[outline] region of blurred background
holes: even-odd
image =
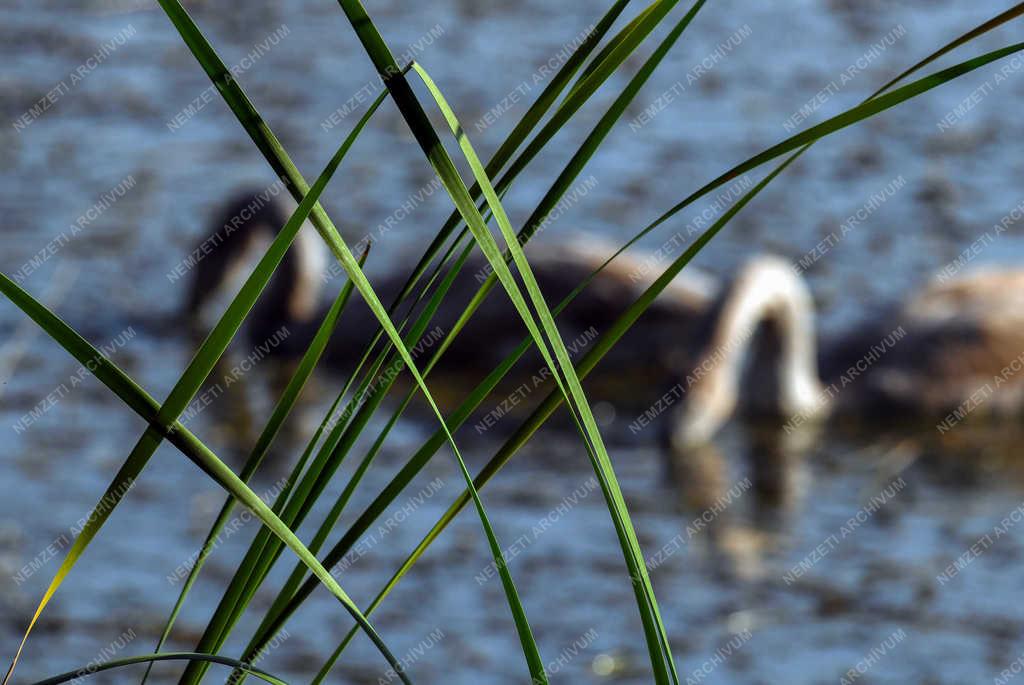
[[[654,427],[636,435],[622,429],[636,418],[606,407],[614,461],[646,553],[660,556],[651,573],[681,672],[708,683],[830,683],[872,658],[862,682],[977,683],[992,680],[1024,653],[1024,543],[1012,530],[951,578],[938,577],[1024,500],[1017,436],[1008,430],[973,441],[965,430],[956,444],[900,434],[832,435],[807,447],[729,426],[707,457],[706,480],[687,477],[661,452]],[[156,4],[145,0],[7,1],[0,24],[0,155],[3,159],[1,268],[91,339],[156,397],[165,396],[191,357],[193,341],[148,324],[179,311],[186,288],[173,274],[227,195],[241,186],[268,187],[275,178]],[[592,184],[526,251],[584,232],[619,244],[703,183],[777,141],[854,105],[902,69],[1008,6],[1001,2],[796,0],[785,5],[715,0],[704,9],[581,176]],[[725,277],[752,254],[771,251],[796,263],[851,217],[865,214],[848,236],[806,269],[822,332],[841,328],[890,304],[931,278],[1024,200],[1020,73],[996,82],[999,62],[825,140],[770,186],[697,257],[695,266]],[[36,603],[59,565],[62,538],[91,508],[145,426],[94,378],[78,378],[78,364],[5,301],[0,304],[0,653],[10,658]],[[511,564],[541,649],[562,682],[646,682],[648,663],[638,616],[603,498],[593,485],[591,466],[571,436],[548,432],[528,445],[487,489],[485,498],[501,541],[528,540]],[[179,590],[173,571],[194,554],[224,497],[219,489],[170,446],[164,446],[59,592],[29,643],[18,676],[42,677],[85,664],[130,632],[124,654],[150,651]],[[247,64],[238,79],[308,179],[313,179],[379,90],[380,83],[337,3],[320,0],[203,1],[185,3],[226,64]],[[365,3],[396,55],[413,55],[427,67],[461,117],[482,158],[488,158],[546,83],[534,74],[602,15],[607,2],[374,1]],[[490,561],[476,516],[466,513],[436,543],[376,614],[375,625],[398,654],[419,652],[411,672],[419,682],[523,682],[522,657],[498,579],[478,580]],[[395,107],[386,101],[324,195],[324,206],[353,243],[415,197],[413,212],[376,237],[367,270],[372,280],[418,258],[452,208],[443,192],[422,193],[433,177]],[[342,584],[360,605],[368,601],[463,487],[455,463],[439,454],[407,492],[421,495],[416,512],[345,569]],[[296,682],[308,681],[350,626],[349,618],[320,590],[289,625],[289,637],[259,665]],[[641,60],[630,60],[504,198],[518,227]],[[190,650],[258,525],[250,523],[213,555],[177,625],[173,647]],[[346,526],[435,427],[430,422],[402,420],[341,523]],[[331,682],[379,682],[385,667],[369,641],[359,636]],[[211,408],[187,423],[220,454],[238,456],[229,418]],[[244,402],[264,418],[271,402],[259,369],[217,403],[222,408]],[[1022,242],[1012,227],[972,261],[1020,264]],[[673,219],[644,243],[652,250],[714,205],[713,196]],[[1012,23],[979,39],[946,65],[1020,39]],[[517,423],[473,439],[466,458],[478,468]],[[819,548],[886,489],[886,504],[823,555]],[[264,609],[293,563],[286,559],[253,606]],[[991,93],[952,122],[948,113],[985,83]],[[576,501],[540,536],[530,531],[576,491]],[[260,613],[252,610],[229,643],[239,652]],[[267,492],[286,469],[258,476],[253,490]],[[636,388],[640,406],[655,402],[665,388]],[[100,682],[132,682],[138,673],[101,675]],[[693,528],[707,506],[715,509],[714,524]],[[694,68],[716,54],[712,66],[693,80]],[[343,487],[349,463],[322,503]],[[886,198],[864,213],[873,194]]]

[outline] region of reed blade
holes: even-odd
[[[251,675],[272,685],[287,685],[286,681],[251,665],[228,657],[191,652],[164,652],[113,659],[100,664],[90,664],[79,669],[38,681],[32,685],[58,685],[65,682],[77,681],[88,675],[138,664],[146,663],[150,665],[159,662],[180,661],[203,662],[230,666],[246,674]]]

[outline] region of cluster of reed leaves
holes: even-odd
[[[211,662],[233,666],[232,683],[249,675],[275,684],[283,681],[250,665],[318,585],[324,584],[356,622],[312,682],[322,683],[356,633],[364,630],[403,683],[412,680],[367,618],[467,503],[474,504],[502,582],[531,682],[548,683],[541,656],[479,491],[563,403],[570,412],[605,498],[625,563],[624,582],[632,583],[656,684],[680,682],[642,553],[607,450],[580,382],[704,245],[781,172],[820,139],[1023,48],[1022,42],[972,58],[896,88],[938,58],[1024,13],[1022,2],[944,45],[885,84],[861,104],[785,140],[722,173],[650,222],[553,308],[547,306],[522,249],[569,188],[667,54],[707,3],[698,0],[670,20],[679,0],[654,0],[613,32],[631,0],[616,0],[566,61],[486,164],[479,159],[454,111],[422,64],[398,65],[374,23],[358,0],[338,1],[386,88],[358,121],[311,187],[179,1],[157,1],[261,153],[299,203],[162,404],[26,291],[0,273],[0,291],[103,382],[148,425],[73,544],[34,613],[4,681],[6,685],[41,613],[125,493],[124,485],[137,479],[162,440],[167,440],[229,493],[168,618],[154,653],[111,660],[97,670],[161,661],[185,661],[181,683],[199,683]],[[282,394],[238,475],[177,420],[227,349],[307,217],[349,275]],[[363,274],[361,264],[317,200],[381,103],[392,97],[455,208],[412,270],[401,293],[386,309]],[[689,205],[734,178],[787,155],[664,270],[575,365],[571,364],[555,318],[613,259]],[[342,558],[446,442],[450,446],[467,486],[365,608],[360,610],[328,570]],[[293,468],[286,487],[269,507],[247,485],[273,444],[356,289],[377,317],[380,327],[367,333],[367,348]],[[425,379],[469,319],[499,283],[529,332],[512,353],[447,415],[434,401]],[[509,437],[474,478],[458,450],[454,434],[531,346],[536,346],[554,374],[552,391]],[[500,200],[519,175],[602,86],[664,24],[672,24],[570,158],[519,232],[514,230]],[[236,504],[248,507],[263,523],[192,652],[163,652],[177,616]],[[325,554],[324,547],[356,488],[404,411],[419,393],[437,417],[438,427]],[[396,374],[380,374],[385,367],[406,369],[416,383],[398,402],[314,536],[307,544],[295,534],[392,388]],[[479,247],[493,269],[426,365],[416,366],[409,349],[420,339],[470,253]],[[242,653],[237,658],[219,654],[229,635],[287,546],[299,560]],[[413,87],[418,81],[443,115],[460,155],[472,172],[474,183],[467,187]],[[43,681],[56,684],[79,676],[77,670]],[[504,246],[499,244],[488,225],[496,223]],[[332,424],[340,406],[342,420]]]

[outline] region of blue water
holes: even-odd
[[[791,456],[780,483],[741,495],[707,530],[685,533],[718,491],[699,487],[664,461],[653,430],[626,440],[633,410],[620,410],[611,452],[646,553],[672,549],[652,574],[681,674],[708,683],[832,683],[870,659],[858,682],[987,683],[1024,652],[1024,613],[1019,609],[1024,539],[1014,526],[948,581],[937,577],[1021,504],[1024,488],[1016,435],[963,436],[951,443],[913,435],[827,435]],[[201,234],[204,221],[231,188],[275,179],[216,94],[181,126],[168,126],[209,84],[162,12],[134,0],[63,3],[11,0],[0,23],[0,148],[5,170],[0,190],[4,237],[0,269],[13,274],[126,177],[134,187],[27,277],[23,285],[100,344],[137,331],[112,357],[156,397],[165,397],[194,349],[183,336],[154,334],[144,323],[176,311],[183,290],[166,276]],[[586,169],[598,186],[539,236],[537,250],[575,230],[622,241],[711,177],[788,135],[784,122],[895,28],[903,32],[800,125],[806,127],[853,105],[902,68],[1004,8],[1005,3],[811,1],[778,6],[721,0],[708,4]],[[937,272],[1021,201],[1022,77],[1016,71],[947,131],[937,125],[963,98],[995,78],[995,64],[820,144],[741,214],[695,261],[713,274],[727,275],[753,253],[771,251],[796,262],[895,178],[901,188],[806,272],[827,334],[904,296]],[[88,513],[144,426],[93,378],[75,386],[28,426],[18,422],[77,372],[77,364],[7,304],[0,305],[0,656],[8,657],[59,561],[51,559],[20,583],[14,577]],[[545,661],[556,663],[553,682],[650,682],[640,624],[603,498],[591,490],[539,536],[533,528],[593,474],[577,443],[552,429],[530,443],[485,491],[486,504],[504,545],[528,539],[511,564]],[[123,654],[149,652],[178,591],[166,577],[193,553],[222,501],[218,489],[173,449],[164,447],[60,590],[30,641],[18,673],[23,682],[88,663],[126,631],[135,635]],[[214,0],[186,5],[230,66],[276,30],[287,33],[239,79],[308,179],[318,173],[357,117],[321,126],[353,94],[375,82],[370,64],[335,2],[257,0],[244,6]],[[419,57],[456,108],[482,157],[492,153],[543,85],[537,85],[482,131],[473,126],[602,13],[604,3],[385,2],[367,4],[392,46],[424,45]],[[374,616],[375,625],[398,655],[422,653],[409,668],[416,682],[524,682],[526,672],[499,581],[476,582],[489,560],[477,518],[470,511],[459,517]],[[327,209],[354,243],[432,179],[396,108],[386,102],[324,196]],[[341,576],[344,589],[364,606],[460,490],[461,478],[449,453],[441,452],[407,492],[411,497],[439,479],[444,484]],[[320,590],[261,665],[296,682],[308,681],[351,624],[345,612]],[[514,224],[523,221],[575,148],[641,63],[633,58],[505,197]],[[245,449],[235,429],[244,399],[257,421],[268,413],[266,377],[256,372],[188,425],[229,460]],[[435,192],[392,230],[377,238],[367,271],[377,277],[419,255],[451,207]],[[218,549],[182,614],[172,647],[190,649],[257,526],[251,523]],[[341,521],[347,526],[433,428],[420,419],[402,422]],[[758,472],[768,458],[732,425],[707,461],[725,490]],[[792,583],[784,577],[898,477],[906,483],[894,497]],[[362,636],[350,648],[333,682],[378,682],[384,662]],[[293,563],[286,557],[233,637],[230,652],[240,650]],[[1020,261],[1021,243],[1013,229],[977,256],[977,264]],[[944,59],[942,66],[1019,39],[1013,24]],[[73,87],[68,83],[79,64],[123,31],[132,35]],[[748,35],[694,84],[686,75],[740,29]],[[467,459],[479,467],[499,444],[466,428]],[[637,131],[629,125],[681,80],[687,88]],[[697,203],[645,242],[655,248],[709,205]],[[13,123],[61,82],[67,91],[27,126]],[[330,491],[336,495],[369,444],[359,442]],[[323,405],[338,380],[324,376],[312,404]],[[254,490],[265,493],[283,472],[258,477]],[[641,388],[636,404],[652,402],[664,389]],[[138,673],[127,671],[97,682],[132,682]],[[173,680],[173,667],[155,669],[160,682]]]

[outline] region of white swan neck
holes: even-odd
[[[722,355],[724,380],[738,389],[745,353],[759,325],[765,322],[775,323],[779,334],[779,349],[776,359],[779,384],[778,409],[785,414],[805,413],[814,410],[821,402],[822,390],[817,369],[813,303],[806,285],[785,261],[773,257],[761,257],[745,266],[726,296],[712,339],[712,349],[731,349],[733,353]]]

